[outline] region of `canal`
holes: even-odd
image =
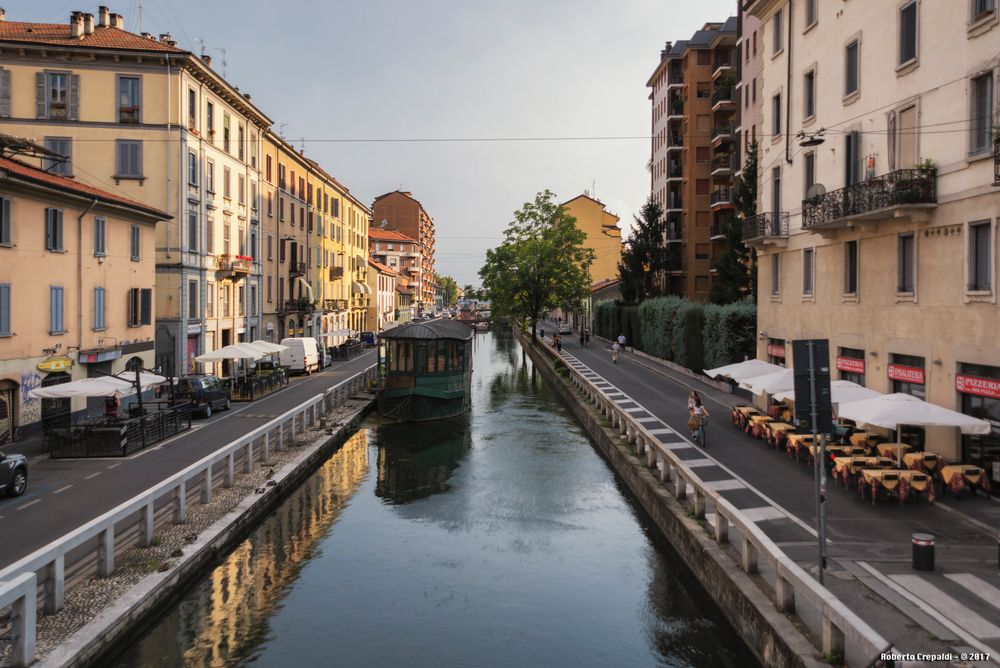
[[[110,663],[118,668],[190,666],[505,666],[750,666],[757,662],[696,584],[625,492],[579,428],[508,334],[478,334],[475,342],[472,414],[462,419],[416,426],[385,424],[373,416],[268,519],[131,646]]]

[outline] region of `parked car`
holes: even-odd
[[[567,322],[564,322],[559,325],[558,332],[560,335],[567,334],[572,334],[572,329],[571,324]]]
[[[289,337],[281,340],[280,344],[288,348],[279,353],[279,361],[281,365],[287,368],[290,373],[298,373],[309,374],[320,369],[318,348],[315,338],[307,337]]]
[[[0,452],[0,492],[4,492],[9,496],[14,497],[22,495],[27,487],[28,473],[27,459],[24,455],[18,454],[6,455]]]
[[[206,418],[211,416],[215,410],[228,410],[231,406],[231,390],[229,384],[213,375],[203,374],[198,374],[180,377],[177,381],[175,396],[182,399],[189,397],[193,413],[200,413]]]
[[[361,343],[363,343],[365,347],[376,347],[376,340],[375,333],[370,331],[364,331],[360,333],[360,339]]]

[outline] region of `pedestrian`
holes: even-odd
[[[612,359],[613,363],[617,363],[621,346],[616,340],[612,345],[611,349],[612,353]]]
[[[110,418],[116,418],[119,416],[120,404],[120,397],[119,392],[116,391],[113,395],[107,397],[105,401],[105,415]]]
[[[561,353],[561,349],[562,345],[561,340],[561,335],[557,335],[553,338],[555,338],[555,345],[557,353]]]
[[[545,332],[543,328],[541,329],[540,330],[540,335],[543,340],[544,340],[545,336]]]
[[[617,341],[620,346],[620,348],[624,350],[626,346],[626,339],[623,333],[620,333],[617,339]]]
[[[585,339],[584,346],[588,345],[590,341],[591,333],[589,329],[585,330]]]
[[[580,329],[579,338],[580,343],[581,347],[583,347],[585,343],[585,333],[583,329]]]

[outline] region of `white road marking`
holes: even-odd
[[[646,417],[644,418],[637,418],[637,420],[636,421],[641,423],[646,422],[660,422],[660,419],[655,417]],[[647,412],[646,409],[642,409],[643,412]]]
[[[628,408],[622,409],[626,411],[624,412],[631,413],[638,413],[642,412],[643,413],[647,412],[646,409],[640,407],[636,407],[634,408]]]
[[[39,503],[41,502],[41,499],[36,499],[32,501],[31,501],[20,506],[16,507],[16,510],[22,510]]]
[[[888,576],[894,581],[937,610],[945,617],[977,638],[995,637],[1000,639],[1000,628],[988,621],[918,575],[901,574]]]
[[[699,459],[683,460],[683,464],[690,468],[694,468],[712,466],[716,465],[715,460],[708,458],[697,458]]]
[[[945,577],[959,584],[979,597],[989,604],[996,608],[1000,608],[1000,590],[982,579],[970,573],[961,573],[959,574],[945,574]]]
[[[121,465],[121,462],[117,462],[117,463],[110,465],[106,468],[109,470],[113,469]]]
[[[648,430],[648,433],[655,436],[675,433],[673,429],[667,428]]]
[[[99,471],[84,477],[85,480],[88,480],[100,475],[102,473]]]
[[[54,491],[53,494],[58,494],[69,489],[73,487],[73,484],[69,484],[59,489]]]
[[[785,518],[784,514],[780,509],[769,506],[755,507],[757,508],[739,509],[741,513],[753,522],[758,522]]]
[[[745,488],[744,484],[736,480],[719,480],[715,481],[710,481],[705,483],[705,486],[711,489],[718,491],[741,489]]]
[[[693,448],[691,444],[684,442],[676,442],[672,443],[665,443],[661,446],[669,450],[679,450]]]

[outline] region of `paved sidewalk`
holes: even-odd
[[[907,505],[861,502],[856,491],[844,489],[828,481],[828,586],[869,623],[904,652],[941,650],[943,645],[957,651],[989,653],[994,661],[1000,656],[1000,574],[998,570],[996,529],[1000,524],[1000,504],[981,496]],[[729,414],[732,405],[744,401],[655,362],[626,352],[613,364],[607,344],[593,339],[590,346],[581,347],[575,337],[563,337],[563,358],[607,393],[618,405],[638,419],[713,485],[808,571],[816,573],[815,490],[811,468],[767,447],[764,443],[733,428]],[[692,388],[701,392],[711,416],[706,448],[695,447],[687,437],[687,395]],[[911,535],[917,531],[935,535],[937,567],[933,574],[911,569]]]

